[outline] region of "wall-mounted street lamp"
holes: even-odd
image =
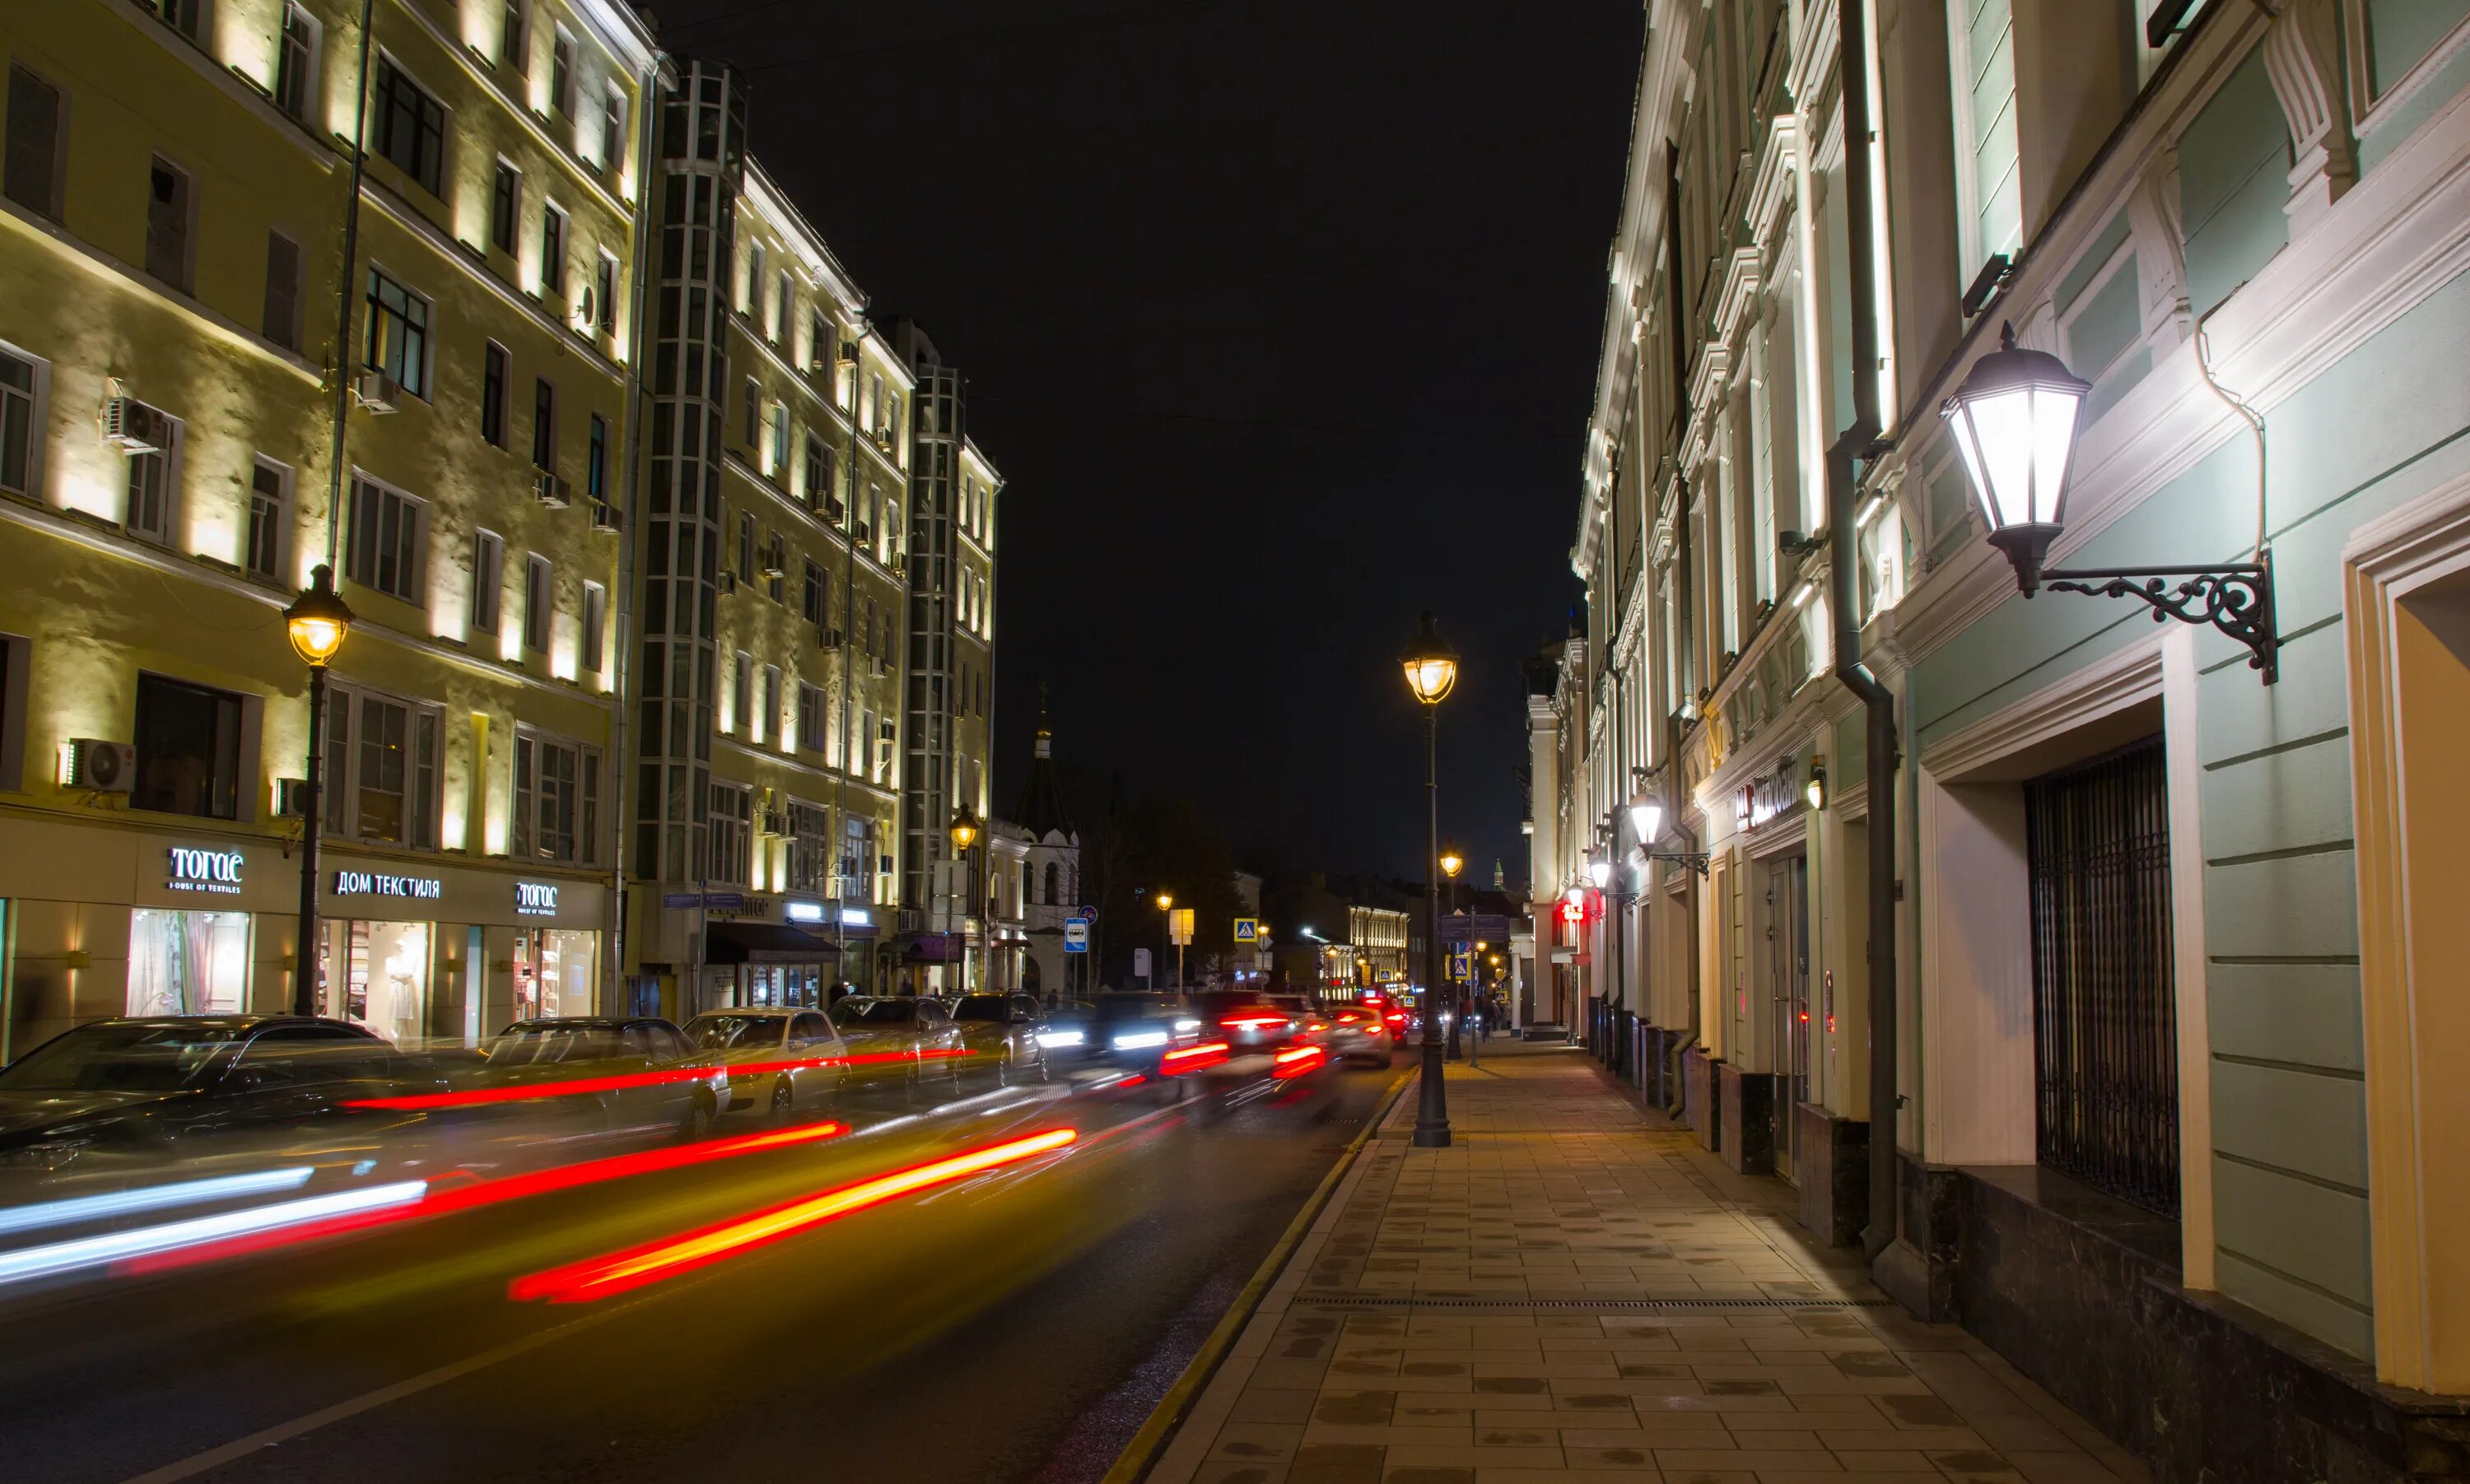
[[[1827,775],[1823,763],[1813,759],[1809,777],[1805,789],[1806,801],[1812,811],[1823,811],[1827,802]]]
[[[317,1012],[319,949],[318,931],[318,857],[322,819],[322,736],[328,667],[342,645],[355,615],[333,587],[331,567],[320,563],[314,568],[312,584],[284,612],[288,636],[298,657],[309,666],[309,719],[300,889],[299,934],[292,1001],[293,1013],[312,1016]]]
[[[1654,845],[1662,836],[1666,806],[1662,800],[1651,795],[1644,795],[1634,800],[1629,807],[1631,823],[1638,840],[1643,860],[1677,862],[1704,876],[1710,872],[1710,855],[1705,852],[1669,852],[1654,850]]]
[[[2259,545],[2254,562],[2200,567],[2043,569],[2041,563],[2063,526],[2065,496],[2081,409],[2091,384],[2072,375],[2055,355],[2016,347],[2011,326],[2002,326],[2000,348],[1980,359],[1942,407],[1990,529],[1988,540],[2009,557],[2027,599],[2040,588],[2103,596],[2133,596],[2150,605],[2156,622],[2169,618],[2214,627],[2250,651],[2249,664],[2269,685],[2277,680],[2277,638],[2270,549]]]

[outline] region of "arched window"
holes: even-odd
[[[1060,864],[1050,860],[1045,866],[1044,899],[1047,904],[1054,905],[1062,903]]]

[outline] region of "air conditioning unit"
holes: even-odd
[[[776,551],[765,555],[759,560],[759,574],[768,579],[781,578],[785,575],[784,558]]]
[[[67,785],[71,787],[105,793],[128,793],[132,788],[135,771],[133,744],[77,737],[69,742]]]
[[[755,823],[757,832],[764,836],[784,837],[790,833],[786,812],[776,807],[767,807],[757,811]]]
[[[737,588],[737,579],[734,572],[723,570],[718,573],[716,581],[717,591],[722,594],[734,594]]]
[[[807,369],[810,374],[827,374],[831,368],[832,362],[820,351],[810,357]]]
[[[845,642],[844,631],[836,627],[818,627],[818,647],[827,650],[838,650]]]
[[[291,819],[306,818],[308,788],[306,779],[294,777],[280,777],[275,780],[275,812],[279,817]]]
[[[622,530],[622,517],[618,507],[605,501],[595,502],[593,512],[593,524],[596,531],[614,534]]]
[[[158,410],[133,398],[116,396],[105,399],[101,419],[101,435],[105,442],[129,454],[162,452],[170,437],[168,419]]]
[[[552,473],[543,471],[536,474],[535,496],[543,503],[553,507],[564,508],[571,504],[571,488],[566,479]]]
[[[353,395],[362,407],[376,414],[389,414],[396,410],[403,389],[396,381],[382,371],[372,369],[361,372],[354,380]]]
[[[893,671],[891,661],[880,656],[870,656],[872,674],[877,679],[889,677]]]
[[[872,542],[871,526],[864,522],[853,523],[851,530],[852,540],[863,545],[871,545]]]

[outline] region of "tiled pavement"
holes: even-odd
[[[1791,1217],[1781,1182],[1736,1177],[1666,1120],[1638,1111],[1579,1052],[1496,1044],[1480,1071],[1453,1065],[1446,1079],[1456,1144],[1441,1152],[1411,1149],[1412,1085],[1344,1179],[1149,1476],[1153,1484],[2085,1484],[2147,1478],[2140,1466],[1977,1342],[1953,1328],[1918,1324],[1878,1295],[1856,1262],[1816,1245]]]

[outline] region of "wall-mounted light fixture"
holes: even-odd
[[[1805,797],[1809,808],[1814,811],[1824,810],[1827,802],[1827,775],[1823,762],[1813,758],[1810,765],[1810,775],[1805,789]]]

